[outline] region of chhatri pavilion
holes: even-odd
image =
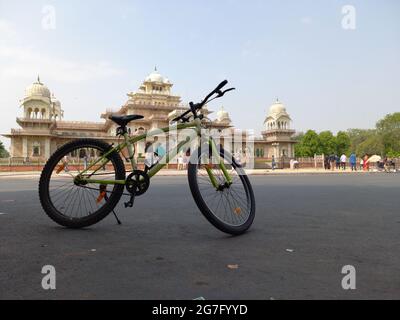
[[[137,91],[128,93],[127,102],[115,112],[108,110],[101,114],[102,122],[74,121],[65,121],[61,103],[49,89],[38,77],[37,81],[27,87],[22,101],[23,113],[16,120],[20,128],[11,130],[11,132],[2,135],[11,139],[10,155],[12,159],[20,159],[24,161],[45,161],[57,148],[74,139],[81,138],[97,138],[113,143],[117,142],[116,131],[117,125],[107,118],[111,114],[125,115],[132,114],[142,114],[144,118],[130,123],[129,127],[132,135],[142,134],[150,130],[157,128],[167,127],[172,119],[188,109],[187,105],[182,104],[181,97],[172,94],[173,83],[155,69],[143,82]],[[264,123],[264,130],[261,136],[254,138],[254,150],[240,146],[232,147],[234,153],[247,153],[247,156],[258,158],[285,157],[294,158],[294,141],[292,137],[295,132],[291,127],[291,119],[284,105],[278,100],[270,107]],[[208,127],[220,130],[235,130],[228,112],[222,108],[216,114],[216,118],[212,120],[209,115],[213,113],[206,106],[202,112],[208,122]],[[137,154],[142,153],[141,147],[137,149]]]

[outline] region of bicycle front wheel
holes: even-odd
[[[220,156],[223,161],[228,172],[232,179],[231,185],[226,184],[226,178],[217,161],[207,153],[208,148],[200,148],[192,158],[188,168],[188,177],[191,193],[199,209],[210,223],[223,232],[234,235],[238,235],[242,234],[249,229],[253,222],[255,215],[255,199],[252,187],[248,178],[244,170],[229,153],[221,149]],[[217,189],[212,183],[209,175],[209,171],[214,176],[219,187]]]
[[[92,139],[79,139],[66,144],[57,150],[46,163],[41,175],[39,185],[39,195],[42,206],[47,215],[58,224],[71,228],[80,228],[92,225],[100,221],[112,211],[120,199],[123,193],[124,185],[116,185],[103,183],[112,180],[125,180],[125,168],[122,160],[118,153],[114,152],[107,156],[108,164],[94,164],[112,147],[103,141]],[[76,183],[75,177],[88,168],[84,175],[101,182],[81,184]]]

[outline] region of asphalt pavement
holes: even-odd
[[[125,209],[121,201],[117,211],[123,224],[118,226],[112,214],[98,224],[83,230],[70,230],[58,226],[45,215],[38,200],[36,177],[0,177],[0,299],[193,299],[201,297],[207,299],[400,299],[400,174],[371,173],[359,175],[311,175],[251,176],[257,204],[256,218],[249,232],[237,238],[220,232],[207,222],[195,205],[190,193],[186,177],[157,177],[152,180],[149,191],[135,201],[135,208]],[[43,265],[53,265],[56,271],[56,290],[44,290],[40,284],[44,276],[41,272]],[[356,290],[342,289],[342,268],[347,265],[354,266],[356,273]]]

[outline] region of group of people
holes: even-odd
[[[387,172],[393,172],[393,170],[396,171],[396,165],[394,161],[386,157],[382,160],[377,162],[377,168],[380,170]]]
[[[343,154],[339,157],[338,155],[334,154],[328,155],[330,156],[325,156],[324,162],[324,166],[326,170],[332,170],[330,171],[339,170],[346,170],[347,166],[347,162],[348,163],[352,171],[357,171],[357,157],[355,153],[350,153],[352,154],[348,157],[344,154]],[[360,159],[360,165],[359,170],[361,170],[368,171],[369,169],[368,155],[366,155]]]
[[[328,155],[330,156],[325,156],[324,162],[324,166],[326,170],[346,170],[347,162],[353,172],[358,170],[365,171],[369,171],[371,162],[370,163],[370,158],[367,154],[360,158],[358,169],[357,166],[357,157],[355,153],[352,153],[348,159],[344,153],[340,157],[335,154]],[[380,169],[388,172],[393,169],[395,169],[395,162],[387,158],[382,159],[384,160],[374,161],[377,169]]]

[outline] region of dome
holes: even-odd
[[[217,113],[217,119],[218,121],[222,121],[226,120],[230,121],[229,113],[227,111],[226,112],[222,106],[221,108]]]
[[[166,81],[162,75],[155,69],[146,79],[146,81],[153,82],[157,82],[162,83],[166,82]]]
[[[276,102],[271,105],[269,111],[269,115],[274,115],[282,113],[286,113],[286,109],[284,105],[277,99]]]
[[[59,100],[53,95],[55,94],[52,94],[51,97],[51,102],[56,106],[61,106],[61,104]]]
[[[35,82],[31,85],[26,88],[25,93],[25,97],[40,96],[48,98],[50,98],[50,91],[45,85],[41,83],[39,78],[38,76],[37,82]]]

